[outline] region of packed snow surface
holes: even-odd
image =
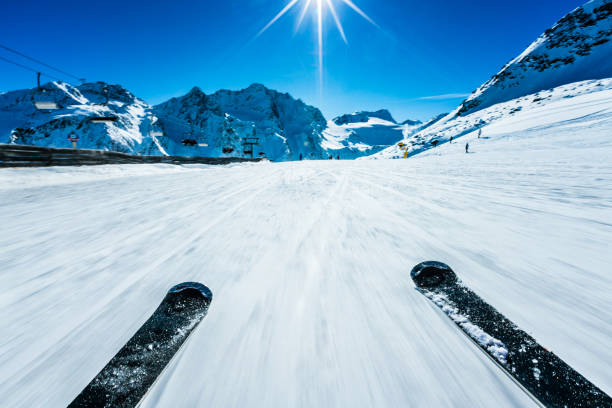
[[[415,288],[408,274],[414,265],[426,259],[450,264],[467,286],[606,392],[612,394],[612,274],[612,136],[612,103],[586,101],[580,107],[580,116],[565,121],[560,110],[536,112],[487,133],[487,140],[468,135],[473,153],[465,155],[463,145],[447,144],[405,160],[337,161],[242,164],[223,167],[144,165],[33,169],[4,169],[0,171],[0,311],[0,395],[3,407],[66,407],[148,318],[171,287],[183,281],[200,281],[213,290],[214,298],[208,314],[144,399],[143,407],[402,407],[529,407],[534,403]]]

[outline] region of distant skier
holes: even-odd
[[[303,159],[303,157],[302,153],[300,153],[299,158],[300,161],[304,160]]]
[[[453,140],[453,136],[450,136],[450,142],[452,145]]]
[[[467,143],[466,142],[465,149],[466,154],[469,153],[469,143]]]
[[[338,154],[337,156],[337,160],[340,160],[340,156]]]
[[[478,135],[478,139],[480,139],[482,134],[482,129],[479,129]]]

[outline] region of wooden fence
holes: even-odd
[[[109,151],[78,149],[54,148],[22,145],[0,144],[0,167],[31,167],[64,166],[98,165],[111,164],[139,164],[150,163],[185,164],[199,164],[220,165],[244,162],[257,162],[262,159],[252,159],[233,157],[224,157],[220,158],[210,157],[155,156],[141,156]]]

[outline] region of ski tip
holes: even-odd
[[[447,265],[443,263],[435,261],[428,261],[417,264],[412,270],[410,274],[413,281],[418,288],[431,288],[443,285],[453,285],[457,283],[457,277],[453,270]]]
[[[197,291],[201,293],[206,299],[212,300],[213,296],[212,291],[206,286],[200,283],[196,282],[183,282],[171,288],[168,293],[173,293],[173,294],[182,292],[187,291]]]

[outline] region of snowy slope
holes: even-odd
[[[612,23],[612,0],[592,0],[568,14],[543,34],[520,55],[511,61],[499,72],[472,94],[460,107],[458,114],[466,115],[499,103],[562,85],[579,81],[612,77]]]
[[[362,111],[340,116],[328,122],[327,127],[323,133],[324,139],[322,145],[333,157],[338,156],[342,159],[351,159],[374,154],[410,136],[423,127],[422,122],[408,120],[399,125],[387,110],[380,110],[375,112]]]
[[[243,139],[247,137],[259,138],[254,154],[257,156],[261,154],[274,161],[298,160],[300,156],[317,159],[327,157],[321,146],[321,134],[327,123],[319,110],[291,97],[290,95],[277,92],[258,84],[254,84],[247,88],[239,91],[222,90],[208,96],[196,87],[184,97],[172,99],[155,107],[155,114],[159,117],[168,137],[166,142],[173,144],[166,147],[177,154],[189,154],[207,156],[223,156],[223,148],[234,150],[227,155],[243,154]],[[192,138],[209,146],[180,147],[180,140]]]
[[[540,108],[518,112],[486,130],[486,139],[470,140],[474,154],[464,154],[462,144],[445,144],[407,160],[319,161],[233,165],[228,167],[139,165],[0,171],[0,274],[0,393],[3,407],[65,407],[149,316],[170,287],[185,280],[202,281],[215,292],[209,314],[145,399],[143,407],[347,407],[529,407],[532,402],[415,289],[408,275],[412,265],[431,258],[450,264],[472,289],[605,391],[612,394],[612,296],[612,251],[612,91],[608,89],[554,101]]]
[[[61,147],[71,147],[68,137],[79,137],[78,147],[83,148],[109,150],[140,154],[162,154],[157,139],[154,134],[159,128],[149,106],[118,85],[108,85],[100,82],[84,84],[76,87],[60,82],[51,82],[38,89],[14,91],[0,94],[0,143],[11,143]],[[36,102],[55,103],[59,109],[47,110],[40,110],[35,107]],[[115,117],[117,121],[106,123],[95,123],[91,120],[97,117]]]
[[[482,136],[486,138],[500,129],[507,131],[514,130],[536,129],[545,124],[579,121],[585,116],[596,118],[612,109],[612,78],[578,82],[543,91],[502,103],[460,117],[453,112],[422,130],[404,139],[410,157],[433,148],[432,142],[436,141],[440,144],[448,143],[452,136],[456,144],[464,146],[466,141],[478,136],[478,131],[482,131]],[[404,151],[396,145],[369,157],[374,159],[403,157]],[[550,145],[558,142],[553,136]],[[538,118],[534,123],[533,118]]]

